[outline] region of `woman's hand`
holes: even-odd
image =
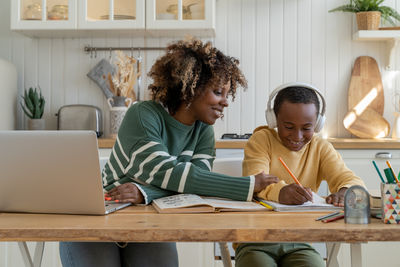
[[[333,206],[338,206],[343,207],[344,205],[344,196],[347,189],[348,188],[344,187],[337,192],[328,196],[326,199],[326,203],[331,204],[335,205]]]
[[[279,179],[275,176],[268,174],[264,174],[266,173],[262,172],[256,175],[255,176],[255,182],[254,189],[254,193],[257,193],[261,191],[270,184],[279,182]]]
[[[144,199],[142,194],[136,185],[135,185],[131,183],[126,183],[121,185],[120,185],[112,189],[107,193],[105,194],[106,200],[121,202],[125,203],[130,202],[134,204],[139,204],[144,203]]]
[[[310,188],[305,188],[295,183],[293,183],[283,187],[280,191],[279,196],[279,203],[285,204],[288,205],[300,205],[308,201],[312,201],[312,192]]]

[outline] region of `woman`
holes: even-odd
[[[234,98],[238,86],[246,87],[246,81],[238,66],[238,61],[225,55],[209,43],[204,44],[198,39],[176,42],[168,46],[166,54],[156,61],[149,74],[153,81],[149,87],[153,100],[135,104],[128,110],[122,123],[111,156],[102,173],[103,181],[107,199],[116,201],[149,204],[153,199],[177,193],[192,193],[201,195],[223,197],[250,202],[254,193],[259,192],[269,184],[277,182],[276,177],[262,173],[241,178],[228,176],[211,172],[213,161],[215,157],[213,125],[218,118],[222,117],[224,108],[228,106],[228,94]],[[113,263],[108,262],[107,266],[115,266],[128,262],[134,266],[178,266],[175,243],[127,243],[123,247],[110,243],[104,243],[104,248],[100,247],[102,243],[62,243],[60,247],[62,260],[77,257],[82,249],[93,251],[96,256],[89,260],[85,259],[85,266],[94,266],[104,262],[103,251],[112,251],[116,255]]]

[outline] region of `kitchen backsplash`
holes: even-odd
[[[369,55],[376,59],[380,68],[385,90],[385,118],[393,125],[394,95],[399,83],[398,72],[383,69],[387,59],[386,43],[382,42],[358,42],[352,40],[355,24],[353,14],[337,13],[328,13],[328,10],[338,5],[337,1],[325,0],[216,0],[216,37],[210,40],[225,53],[240,59],[242,68],[248,80],[249,88],[245,93],[241,91],[225,113],[224,119],[216,123],[215,130],[218,139],[224,133],[234,133],[241,134],[250,133],[257,126],[265,123],[264,110],[269,93],[277,86],[285,82],[296,81],[311,83],[320,88],[327,100],[327,122],[322,134],[334,137],[350,137],[349,133],[344,129],[342,121],[347,111],[347,92],[353,63],[358,56]],[[109,59],[109,52],[98,52],[96,57],[91,57],[83,51],[85,45],[105,47],[132,46],[165,46],[170,42],[179,38],[147,38],[139,36],[122,36],[116,38],[75,38],[45,39],[29,38],[10,31],[10,0],[4,0],[0,5],[0,57],[12,62],[17,66],[19,95],[27,87],[40,85],[47,102],[45,113],[47,129],[57,129],[57,119],[55,114],[61,106],[69,104],[86,104],[98,106],[103,110],[105,136],[109,134],[109,108],[101,89],[85,75],[102,59]],[[147,73],[156,58],[160,55],[159,51],[142,51],[144,67]],[[17,119],[17,129],[25,129],[25,117],[18,106]],[[148,99],[149,95],[145,89],[150,82],[144,74],[140,99]],[[400,68],[399,49],[395,50],[394,69]],[[400,5],[399,1],[386,1],[388,5],[396,7]]]

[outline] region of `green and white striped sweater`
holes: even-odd
[[[252,197],[254,186],[254,176],[242,177],[233,177],[211,172],[212,166],[215,156],[213,127],[199,121],[190,126],[184,125],[172,117],[160,104],[153,101],[145,101],[133,105],[128,110],[120,127],[117,138],[110,157],[102,172],[103,184],[106,191],[123,183],[134,182],[145,197],[145,204],[149,204],[153,199],[178,193],[192,193],[207,196],[225,197],[237,200],[250,201]]]

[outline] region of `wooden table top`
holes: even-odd
[[[348,138],[328,138],[327,140],[337,149],[400,149],[400,140],[387,138],[375,139]],[[223,140],[216,140],[215,147],[218,149],[243,149],[247,141],[246,139],[233,139],[231,140],[225,139]],[[115,139],[109,138],[100,138],[98,140],[99,148],[112,148],[115,142]]]
[[[139,242],[158,241],[193,242],[214,242],[218,241],[245,242],[348,242],[386,241],[400,241],[400,226],[384,224],[379,219],[373,219],[370,225],[345,224],[344,220],[328,223],[323,223],[315,220],[315,218],[327,213],[288,213],[267,211],[263,212],[223,212],[211,214],[159,214],[150,206],[132,206],[105,216],[62,215],[46,214],[0,213],[0,241],[135,241]]]

